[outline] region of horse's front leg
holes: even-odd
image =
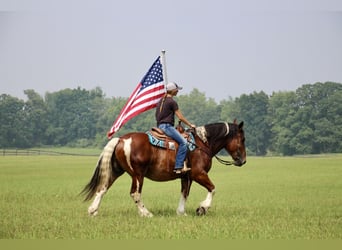
[[[130,194],[137,207],[139,215],[142,217],[152,217],[153,215],[145,206],[142,201],[141,197],[141,193],[143,184],[143,177],[139,178],[135,176],[133,176],[132,179],[132,183],[131,190]]]
[[[188,177],[186,177],[181,179],[181,196],[180,198],[178,207],[176,212],[177,212],[178,215],[187,215],[185,210],[185,206],[187,199],[189,195],[190,189],[192,182]]]
[[[212,200],[215,193],[215,189],[212,189],[214,190],[208,192],[207,195],[206,199],[201,202],[199,207],[196,210],[196,214],[198,215],[202,215],[206,214],[208,210],[211,206]]]
[[[208,173],[202,173],[194,178],[195,181],[207,189],[208,191],[206,198],[206,199],[201,202],[200,201],[200,205],[196,210],[196,214],[198,215],[202,215],[206,214],[208,210],[211,206],[213,197],[215,193],[215,187],[213,183],[212,183],[207,174]]]

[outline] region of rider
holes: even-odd
[[[192,169],[188,168],[185,163],[185,159],[187,151],[186,141],[180,133],[175,129],[174,124],[174,115],[178,116],[178,119],[190,127],[195,129],[195,125],[191,123],[184,117],[179,108],[177,102],[172,97],[177,95],[178,91],[183,88],[179,86],[174,82],[169,82],[166,86],[166,90],[167,92],[157,105],[156,110],[155,116],[157,121],[157,126],[167,135],[175,140],[179,145],[178,150],[176,156],[176,160],[174,172],[178,174],[186,172]]]

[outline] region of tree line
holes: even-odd
[[[194,88],[189,94],[177,96],[176,98],[183,113],[190,121],[198,126],[221,121],[233,122],[234,118],[245,121],[245,132],[248,154],[261,156],[269,154],[282,155],[333,153],[342,151],[342,84],[332,82],[306,84],[293,91],[274,92],[270,96],[262,91],[249,94],[243,94],[239,97],[223,100],[218,103],[212,98],[207,98],[204,93]],[[25,101],[7,94],[0,94],[0,148],[23,148],[49,146],[103,147],[107,141],[106,135],[128,98],[122,97],[107,98],[100,87],[88,91],[79,87],[75,89],[65,89],[51,93],[46,93],[44,98],[31,89],[23,91],[27,97]],[[150,110],[135,117],[125,124],[115,136],[134,131],[146,131],[155,125],[154,110]]]

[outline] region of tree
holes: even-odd
[[[218,105],[212,98],[208,98],[196,88],[187,95],[181,95],[176,97],[183,114],[193,123],[199,126],[210,123],[222,121],[230,122],[236,118],[245,122],[246,145],[249,154],[264,155],[268,152],[286,155],[319,153],[342,152],[342,85],[338,83],[328,82],[324,83],[306,84],[294,91],[273,93],[270,97],[263,92],[254,92],[248,95],[244,94],[234,99],[222,100]],[[20,100],[5,94],[0,95],[0,147],[27,147],[43,145],[102,146],[107,142],[107,133],[127,101],[125,97],[106,98],[100,87],[88,91],[79,87],[75,89],[66,89],[52,93],[47,93],[44,99],[33,90],[25,90],[27,101]],[[116,136],[135,131],[144,132],[156,125],[154,108],[137,116],[129,121],[117,132]]]
[[[239,113],[240,120],[243,120],[245,125],[244,124],[246,139],[246,144],[249,151],[257,155],[265,155],[267,151],[271,137],[271,131],[268,119],[267,120],[268,100],[268,96],[263,92],[255,93],[248,95],[243,94],[238,98],[236,100],[237,107],[236,109]]]
[[[281,92],[275,93],[270,97],[269,114],[269,119],[272,120],[272,131],[273,133],[271,150],[285,155],[318,153],[329,152],[338,152],[341,148],[342,133],[341,132],[341,109],[342,85],[337,83],[327,82],[323,83],[307,84],[303,85],[294,92]]]
[[[46,142],[45,136],[46,134],[46,130],[48,125],[47,108],[46,104],[41,96],[33,90],[31,89],[24,91],[28,99],[25,103],[24,108],[24,115],[25,121],[23,125],[25,129],[27,138],[30,142],[31,146],[36,146]]]
[[[84,89],[78,88],[76,89],[67,89],[51,94],[50,93],[46,94],[46,100],[49,112],[49,118],[48,141],[49,144],[65,145],[71,142],[76,142],[79,140],[94,140],[97,132],[96,128],[97,126],[97,121],[102,112],[98,112],[99,104],[94,105],[94,100],[98,100],[98,98],[103,98],[103,94],[101,90],[90,92]]]
[[[220,101],[219,106],[220,113],[220,117],[222,121],[230,122],[234,120],[235,119],[240,120],[238,121],[242,120],[242,116],[241,116],[239,108],[235,100],[236,99],[229,98],[228,100],[224,100]]]
[[[194,88],[189,95],[181,95],[176,97],[179,105],[179,107],[184,115],[189,121],[198,126],[220,121],[220,112],[216,103],[213,98],[207,98],[204,93],[201,93],[198,89]]]
[[[286,155],[291,155],[296,152],[296,148],[292,140],[295,136],[295,132],[293,129],[296,125],[295,115],[298,109],[297,98],[294,92],[280,92],[276,93],[273,93],[269,101],[268,116],[268,120],[271,121],[271,131],[272,135],[269,149],[274,152],[279,153]]]
[[[341,111],[335,108],[341,108],[341,99],[337,99],[341,96],[342,90],[342,85],[331,82],[321,83],[319,82],[314,84],[306,84],[297,89],[296,92],[299,108],[296,115],[296,119],[301,123],[301,127],[296,135],[297,151],[296,153],[304,154],[311,153],[320,153],[325,152],[329,147],[329,152],[337,152],[332,149],[335,148],[339,148],[339,145],[342,138],[340,133],[336,132],[336,128],[340,127],[341,123],[336,122],[336,115],[341,114]],[[334,145],[331,148],[330,145]]]
[[[0,143],[1,147],[26,147],[30,145],[29,140],[26,135],[26,131],[23,129],[24,121],[25,121],[24,116],[24,105],[25,107],[24,101],[6,94],[2,94],[0,97],[0,121],[1,119],[0,128]]]

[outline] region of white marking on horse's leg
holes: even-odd
[[[181,193],[181,197],[180,198],[178,207],[176,212],[177,212],[178,215],[182,215],[187,216],[186,212],[185,211],[185,205],[187,200],[183,195],[183,193]]]
[[[133,200],[137,206],[139,215],[142,217],[152,217],[153,215],[152,213],[148,211],[148,210],[144,205],[141,199],[141,193],[140,193],[137,191],[133,193],[132,192],[131,196],[133,199]]]
[[[200,203],[200,207],[203,207],[206,211],[210,208],[214,194],[215,194],[215,189],[210,192],[208,192],[206,199]]]
[[[91,205],[89,206],[88,211],[89,215],[96,216],[98,213],[98,209],[100,205],[103,195],[107,192],[107,188],[103,188],[103,189],[96,193],[96,195]]]
[[[131,196],[136,205],[138,209],[138,212],[141,217],[151,217],[154,215],[148,211],[148,210],[144,205],[141,199],[141,192],[140,194],[138,190],[139,190],[140,184],[138,180],[136,180],[136,191],[133,193],[131,193]]]
[[[130,169],[133,171],[133,169],[131,163],[130,154],[131,156],[131,148],[132,138],[128,138],[130,139],[126,139],[122,140],[124,141],[124,152],[126,159],[126,161]]]

